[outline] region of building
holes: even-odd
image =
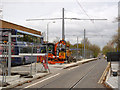
[[[41,35],[41,32],[33,29],[29,28],[19,25],[9,22],[2,20],[0,20],[0,28],[14,29],[17,30],[23,31],[34,34]]]
[[[9,22],[2,20],[0,20],[0,61],[5,61],[5,53],[7,53],[10,57],[10,54],[12,58],[11,59],[11,64],[14,65],[24,64],[28,63],[35,62],[36,59],[37,61],[37,56],[34,56],[31,60],[31,56],[27,57],[29,56],[20,56],[21,53],[28,53],[26,54],[33,53],[37,53],[37,54],[41,52],[41,47],[40,47],[43,43],[43,35],[42,37],[41,32],[33,29],[29,28],[19,25]],[[9,47],[4,47],[6,46],[3,44],[9,44]],[[10,59],[9,57],[9,59],[8,62]],[[6,49],[8,48],[8,50]],[[9,37],[10,36],[12,37]]]

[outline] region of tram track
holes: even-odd
[[[96,63],[87,70],[87,72],[86,72],[81,76],[83,77],[79,77],[81,78],[77,81],[70,87],[67,89],[72,90],[81,80],[82,82],[82,78],[83,80],[90,72],[98,63],[98,60]],[[51,83],[57,81],[55,80],[59,80],[59,78],[56,79],[46,84],[39,88],[44,88]],[[75,68],[66,69],[69,71],[80,67],[78,66],[73,67]],[[63,75],[65,74],[60,74]],[[60,77],[62,77],[61,75]]]
[[[94,68],[98,63],[98,60],[97,62],[95,65],[94,64],[92,68],[91,66],[85,74],[83,74],[83,75],[80,79],[69,88],[69,90],[73,90],[71,89],[75,88],[75,86],[85,78]]]
[[[105,61],[103,60],[97,60],[95,61],[94,61],[80,65],[73,68],[73,67],[71,68],[62,70],[56,73],[55,73],[43,78],[44,79],[39,79],[37,80],[22,86],[16,88],[21,88],[25,89],[30,88],[42,88],[40,89],[45,88],[65,88],[69,90],[72,90],[76,88],[92,88],[97,87],[102,88],[100,87],[104,88],[105,87],[97,83],[101,76],[103,72],[106,65]],[[60,74],[57,74],[58,73]]]

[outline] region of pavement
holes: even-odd
[[[115,89],[119,89],[120,90],[120,74],[116,75],[118,76],[113,76],[111,72],[111,70],[115,71],[119,70],[119,66],[120,65],[116,64],[116,62],[111,64],[114,64],[110,66],[112,67],[110,68],[108,73],[107,76],[105,83],[107,85],[111,88]]]
[[[68,69],[66,68],[77,66],[81,64],[82,64],[95,60],[97,60],[97,58],[92,58],[90,59],[84,59],[80,61],[70,63],[70,64],[57,65],[54,65],[54,67],[59,68]]]
[[[107,85],[109,85],[111,88],[113,88],[113,89],[118,89],[118,84],[120,83],[120,76],[112,76],[112,75],[110,75],[110,70],[106,79],[106,82],[105,82]],[[120,86],[119,87],[120,87]],[[120,88],[119,88],[120,89]]]
[[[32,65],[32,69],[31,68],[31,65],[26,65],[22,66],[12,67],[11,72],[15,74],[16,75],[7,76],[6,82],[10,84],[11,85],[9,85],[6,87],[0,87],[0,89],[5,88],[13,88],[19,85],[23,85],[23,84],[39,79],[37,78],[41,78],[44,77],[48,75],[48,76],[52,73],[58,72],[63,70],[64,69],[75,66],[85,63],[90,61],[97,60],[96,58],[91,58],[93,59],[87,59],[76,62],[77,63],[64,64],[60,65],[62,64],[50,65],[49,66],[50,72],[44,73],[46,72],[35,72],[37,71],[41,71],[43,66],[42,65],[41,63],[36,63],[38,64],[33,63]],[[33,78],[29,78],[21,77],[19,76],[24,73],[29,74],[30,74],[30,70],[33,70],[32,71],[32,74]],[[2,76],[0,76],[0,80],[2,81]]]

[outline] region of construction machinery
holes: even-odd
[[[67,62],[71,54],[70,50],[69,49],[69,44],[68,46],[65,40],[61,40],[55,44],[51,43],[49,43],[47,44],[48,48],[48,63],[51,64],[59,63],[63,63]]]

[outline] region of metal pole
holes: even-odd
[[[82,58],[84,56],[83,53],[83,42],[82,45]]]
[[[49,24],[52,22],[48,22],[47,25],[47,43],[49,40]],[[51,23],[56,23],[54,21]]]
[[[118,52],[120,52],[120,0],[118,3]]]
[[[35,73],[37,73],[37,69],[36,62],[37,64],[37,59],[35,59]],[[36,47],[36,49],[37,49],[37,48]],[[36,52],[37,54],[37,51]]]
[[[84,28],[84,60],[86,58],[85,53],[86,55],[85,48],[85,32],[86,32]]]
[[[8,53],[9,51],[8,56],[8,76],[12,75],[11,74],[11,32],[9,32],[8,40],[9,42],[9,44],[8,51],[9,49]]]
[[[66,40],[65,39],[64,26],[65,22],[64,21],[64,8],[62,8],[62,40]]]
[[[32,65],[33,53],[33,44],[32,46],[31,57],[31,65],[30,72],[30,76],[32,76]]]
[[[50,70],[48,64],[48,46],[46,44],[46,48],[47,58],[46,65],[47,63],[49,74],[50,72]]]
[[[117,52],[120,52],[120,0],[118,3],[118,43],[117,48]],[[120,79],[119,77],[118,84],[118,88],[120,88]],[[119,60],[119,69],[120,71],[120,58]],[[120,73],[120,72],[119,72],[119,73]]]
[[[78,35],[77,37],[77,61],[78,59]]]
[[[7,67],[7,61],[8,49],[8,43],[6,43],[6,48],[5,46],[6,52],[6,58],[5,62],[6,60],[5,65],[5,82],[6,84],[6,79]]]
[[[3,72],[2,80],[2,84],[1,82],[2,86],[3,88],[4,78],[4,68],[3,70],[4,66],[3,64],[2,66],[2,74]]]
[[[48,42],[48,35],[49,23],[51,22],[48,22],[47,25],[47,44]]]

